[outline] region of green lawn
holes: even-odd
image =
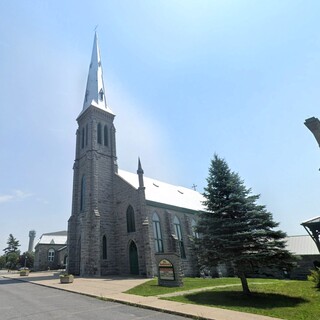
[[[203,279],[191,278],[184,278],[184,287],[180,288],[169,288],[157,286],[157,280],[155,279],[145,283],[128,291],[128,293],[146,296],[158,295],[180,291],[190,290],[198,288],[217,286],[235,284],[235,286],[222,288],[216,288],[203,292],[193,293],[180,296],[164,298],[167,300],[177,301],[187,303],[218,307],[252,313],[293,320],[313,320],[320,319],[320,291],[315,289],[313,282],[303,281],[288,281],[268,279],[249,279],[249,285],[252,295],[248,296],[243,295],[239,279],[235,278]],[[272,281],[272,285],[267,283]]]
[[[184,287],[175,287],[171,288],[167,287],[162,287],[158,286],[157,278],[154,279],[149,281],[136,287],[129,290],[126,293],[144,296],[154,296],[159,295],[181,291],[196,289],[200,288],[217,286],[234,284],[237,285],[241,285],[239,278],[216,278],[212,279],[192,278],[184,278]],[[257,282],[261,283],[262,282],[278,282],[282,280],[266,279],[248,279],[249,284]]]

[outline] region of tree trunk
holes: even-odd
[[[238,275],[241,281],[243,292],[244,294],[249,295],[251,294],[250,289],[249,290],[247,279],[244,273],[245,272],[240,272],[239,275]]]

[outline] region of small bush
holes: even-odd
[[[316,268],[315,270],[311,270],[311,274],[308,276],[308,280],[309,280],[315,283],[315,287],[320,289],[320,268]]]

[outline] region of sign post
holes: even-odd
[[[158,253],[156,255],[156,259],[158,271],[158,285],[162,286],[173,287],[178,287],[183,285],[181,268],[180,257],[175,253]]]

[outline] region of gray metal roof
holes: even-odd
[[[320,221],[320,216],[316,217],[315,217],[311,219],[305,221],[300,224],[303,225],[304,225],[312,223],[319,223]]]
[[[52,232],[48,233],[44,233],[43,235],[47,235],[60,236],[65,236],[67,235],[67,231],[63,230],[63,231]]]
[[[315,255],[320,254],[315,243],[312,238],[308,235],[302,235],[298,236],[292,236],[286,237],[287,244],[286,245],[286,249],[297,255]]]
[[[205,207],[202,203],[205,199],[202,194],[194,190],[179,186],[172,185],[155,179],[144,176],[144,181],[146,200],[158,203],[196,211],[206,211]],[[138,175],[133,173],[128,172],[123,170],[119,170],[118,173],[119,176],[130,184],[135,188],[138,189],[139,186]]]
[[[46,233],[41,236],[37,244],[48,244],[63,245],[67,244],[67,231],[60,231],[58,232]]]

